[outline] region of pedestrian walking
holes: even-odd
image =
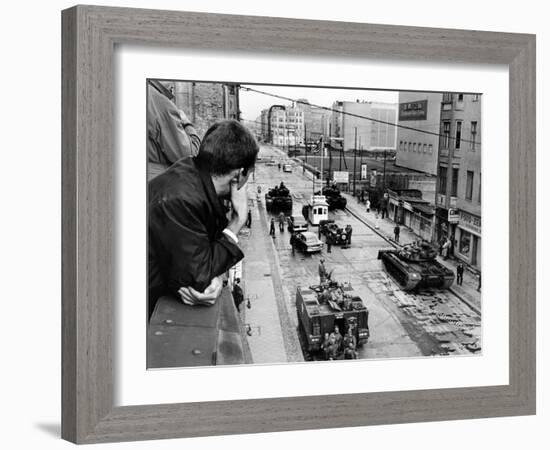
[[[332,238],[330,234],[329,233],[326,237],[327,251],[327,253],[331,253],[332,242]]]
[[[251,224],[252,216],[250,208],[248,211],[246,226],[249,228],[251,228]]]
[[[240,305],[244,300],[244,294],[242,289],[240,285],[240,279],[236,278],[233,288],[233,295],[234,303],[236,307],[237,311],[241,312],[240,311]]]
[[[443,258],[445,260],[447,260],[449,255],[451,245],[451,241],[450,238],[447,238],[444,243],[442,248]]]
[[[369,213],[370,213],[371,203],[369,199],[367,199],[366,202],[366,212]]]
[[[456,269],[457,279],[457,285],[461,286],[463,282],[463,279],[464,267],[462,263],[459,263]]]
[[[399,243],[400,232],[400,228],[399,224],[396,224],[395,228],[394,226],[394,238],[395,242]]]
[[[279,161],[278,165],[278,169],[280,172],[281,168],[281,164]]]
[[[290,243],[293,257],[295,254],[295,246],[296,248],[295,242],[295,238],[296,240],[294,233],[291,234]]]
[[[285,218],[285,214],[282,212],[280,212],[278,218],[279,224],[279,228],[280,232],[284,232],[284,225],[286,220]]]
[[[275,222],[274,218],[271,218],[270,226],[270,230],[269,234],[273,236],[275,236]]]

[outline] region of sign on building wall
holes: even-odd
[[[336,183],[349,183],[349,172],[345,171],[334,171],[333,174],[333,181]]]
[[[458,210],[456,209],[450,208],[448,211],[448,222],[451,223],[458,223],[460,215]]]
[[[419,120],[426,120],[427,116],[427,100],[418,100],[420,101],[408,102],[399,104],[399,114],[398,121]]]
[[[459,223],[460,227],[464,228],[464,229],[479,235],[481,234],[481,218],[477,216],[473,215],[461,210],[460,213],[460,219]]]

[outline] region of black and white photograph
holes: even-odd
[[[148,79],[146,84],[147,106],[148,253],[147,364],[149,369],[236,364],[270,364],[393,358],[473,356],[482,355],[481,188],[481,93],[455,92],[384,91],[361,88],[267,85],[254,83]]]

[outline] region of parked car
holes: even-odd
[[[278,164],[276,160],[274,159],[272,159],[266,162],[266,166],[276,166]]]
[[[308,230],[308,224],[306,220],[301,216],[303,215],[291,215],[288,219],[288,230],[291,231],[291,229],[295,232],[303,232]]]
[[[290,164],[284,164],[283,167],[283,172],[291,173],[292,171],[292,165]]]
[[[317,252],[322,250],[324,244],[319,239],[315,233],[307,231],[308,232],[303,232],[294,234],[292,238],[290,238],[294,240],[294,244],[298,250],[304,253],[312,253]]]

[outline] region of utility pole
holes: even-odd
[[[321,163],[321,172],[320,176],[321,180],[321,188],[323,184],[323,169],[324,153],[324,149],[323,136],[321,135],[320,141],[320,145]]]
[[[383,191],[385,191],[386,177],[386,150],[384,150],[384,156],[383,173]]]
[[[359,137],[359,142],[360,160],[360,169],[362,174],[362,168],[363,162],[362,164],[363,154],[361,141],[361,137]],[[361,189],[363,190],[364,188],[363,183]],[[361,176],[360,179],[361,180],[362,180]]]
[[[328,185],[330,178],[331,180],[332,172],[332,143],[331,128],[329,124],[329,148],[328,146],[329,154],[329,172],[327,180],[327,185]]]
[[[307,140],[307,129],[305,123],[304,124],[304,142],[305,154],[303,168],[303,173],[305,173],[305,164],[307,164],[308,143]]]
[[[355,127],[355,136],[354,153],[354,157],[353,176],[353,194],[355,197],[356,193],[356,163],[357,143],[357,127]]]

